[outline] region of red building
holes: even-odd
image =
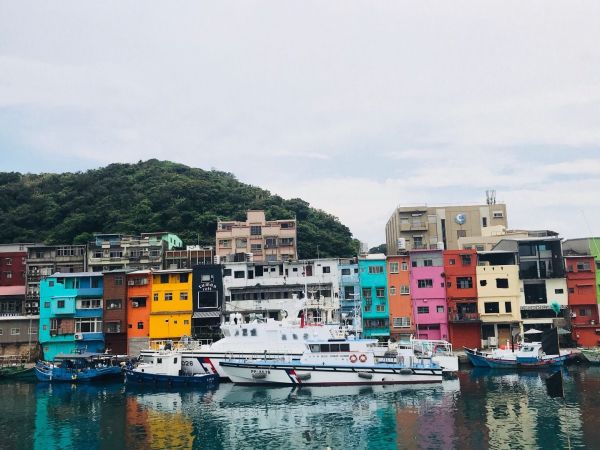
[[[128,354],[127,335],[127,283],[126,270],[117,270],[103,273],[104,283],[103,298],[104,330],[105,344],[106,348],[111,350],[113,354]]]
[[[572,338],[577,342],[578,346],[589,347],[596,347],[600,342],[600,335],[596,331],[598,328],[600,331],[597,300],[595,284],[596,280],[594,256],[565,256],[567,274],[568,302],[571,312],[572,334]]]
[[[4,244],[0,246],[0,286],[23,286],[26,284],[25,277],[27,250],[24,244]]]
[[[444,254],[444,271],[445,279],[449,329],[449,339],[455,348],[469,347],[476,348],[481,347],[481,322],[479,313],[477,309],[477,282],[476,277],[477,255],[475,250],[446,250]]]

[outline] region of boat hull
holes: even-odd
[[[115,366],[103,368],[83,370],[79,371],[57,367],[51,367],[43,365],[37,365],[34,369],[36,378],[40,381],[47,382],[69,382],[73,383],[78,382],[89,382],[101,379],[114,378],[122,376],[122,371],[120,367]]]
[[[219,381],[219,376],[216,374],[190,375],[186,376],[179,376],[159,374],[155,374],[127,369],[125,372],[125,378],[127,383],[147,384],[185,385],[194,386],[204,386],[208,387],[217,385]]]
[[[276,385],[309,386],[360,385],[408,384],[429,383],[442,383],[442,368],[418,368],[394,367],[325,365],[317,366],[295,363],[284,363],[254,362],[242,361],[238,362],[230,361],[222,361],[221,366],[233,383],[244,385]]]
[[[477,352],[476,350],[465,348],[465,354],[466,354],[469,361],[474,367],[490,367],[485,357]]]
[[[493,369],[515,369],[530,370],[550,368],[563,366],[565,362],[571,355],[560,355],[562,356],[552,357],[542,359],[528,358],[517,358],[513,360],[496,359],[492,358],[486,359],[488,366]]]

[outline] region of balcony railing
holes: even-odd
[[[481,321],[480,314],[478,313],[454,313],[449,315],[449,320],[452,322],[474,322]]]

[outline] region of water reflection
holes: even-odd
[[[120,384],[88,385],[17,383],[0,382],[0,448],[78,449],[207,448],[221,449],[244,448],[404,448],[568,448],[595,448],[600,438],[600,368],[575,368],[564,372],[565,400],[548,398],[542,373],[512,373],[476,370],[460,372],[458,379],[444,381],[443,385],[354,387],[350,388],[255,388],[223,384],[216,390],[172,389],[155,390],[147,387],[124,386]]]

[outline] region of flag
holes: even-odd
[[[557,328],[552,328],[548,330],[545,330],[542,334],[541,340],[542,346],[542,350],[548,355],[559,355],[559,351],[558,338]]]

